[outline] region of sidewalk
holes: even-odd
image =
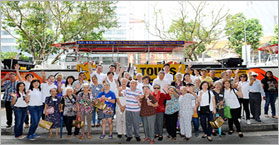
[[[263,117],[261,118],[262,122],[256,122],[255,120],[251,120],[251,124],[249,126],[244,119],[242,119],[241,124],[241,128],[243,132],[265,131],[277,131],[278,129],[278,121],[277,119],[269,118],[265,118]],[[14,133],[14,126],[8,129],[6,127],[6,122],[5,115],[4,117],[2,112],[1,114],[1,134],[4,135],[13,135]],[[95,126],[91,131],[91,134],[97,135],[101,134],[101,127],[96,128]],[[47,130],[40,127],[39,126],[36,132],[38,134],[47,134],[48,132]],[[222,131],[228,132],[229,128],[228,127],[228,121],[226,121],[222,128]],[[114,120],[114,124],[113,133],[116,134],[116,124]],[[24,134],[27,134],[29,128],[24,128]],[[140,133],[143,133],[143,127],[140,127]],[[66,133],[66,129],[64,126],[63,130],[63,134]],[[164,133],[166,136],[166,129],[164,129]],[[202,131],[201,126],[200,127],[200,131]],[[108,126],[107,129],[105,130],[108,130]]]

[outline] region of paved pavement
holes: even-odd
[[[206,139],[201,138],[201,134],[199,137],[192,137],[189,141],[185,142],[182,137],[177,137],[177,141],[172,141],[168,139],[164,138],[163,141],[155,141],[155,144],[210,144],[263,144],[278,144],[278,131],[264,131],[260,132],[244,132],[244,137],[242,138],[238,137],[236,133],[232,135],[228,135],[220,137],[219,136],[213,137],[213,140],[214,141],[210,142]],[[115,135],[113,139],[108,139],[106,138],[102,140],[98,138],[100,136],[98,135],[93,135],[91,139],[89,141],[87,138],[83,140],[78,139],[74,137],[73,137],[69,139],[65,138],[65,134],[62,139],[56,139],[55,137],[50,139],[47,138],[47,134],[43,134],[41,137],[36,140],[32,141],[26,139],[20,140],[16,139],[11,135],[2,135],[1,138],[1,144],[148,144],[148,142],[137,142],[134,138],[129,142],[125,142],[124,138],[120,139],[118,139]],[[145,136],[143,135],[145,134],[141,133],[141,137]]]

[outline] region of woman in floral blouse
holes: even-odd
[[[172,137],[172,140],[176,140],[176,127],[178,118],[179,106],[178,100],[179,94],[178,95],[175,91],[176,88],[174,86],[170,86],[168,89],[168,92],[171,97],[171,100],[167,100],[166,103],[165,115],[166,119],[166,128],[169,135],[168,138]]]
[[[94,98],[91,92],[90,91],[90,85],[88,83],[84,83],[82,86],[83,90],[78,94],[77,98],[78,108],[77,106],[78,112],[78,117],[79,115],[81,117],[81,121],[85,122],[85,118],[86,118],[87,124],[87,133],[88,139],[91,139],[90,133],[91,131],[91,129],[92,113],[94,101]],[[80,139],[83,139],[85,134],[84,128],[85,127],[81,128],[81,134]]]

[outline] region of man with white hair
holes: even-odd
[[[165,72],[164,71],[160,71],[159,73],[159,77],[155,79],[154,80],[152,84],[152,87],[154,87],[154,84],[159,84],[161,89],[160,91],[163,93],[164,93],[163,87],[164,89],[165,87],[170,85],[169,84],[164,78],[165,76]]]
[[[134,133],[137,141],[140,141],[139,127],[140,111],[140,107],[138,102],[139,100],[139,96],[143,94],[142,93],[138,88],[137,90],[137,81],[135,80],[131,80],[130,84],[130,88],[127,88],[118,95],[126,97],[126,109],[125,107],[126,113],[126,131],[127,137],[126,141],[131,141],[132,137],[132,128],[134,128]]]

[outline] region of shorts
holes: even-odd
[[[106,113],[105,115],[103,112],[103,110],[99,110],[98,113],[98,119],[100,120],[109,118],[113,118],[114,114],[115,113],[110,114]]]

